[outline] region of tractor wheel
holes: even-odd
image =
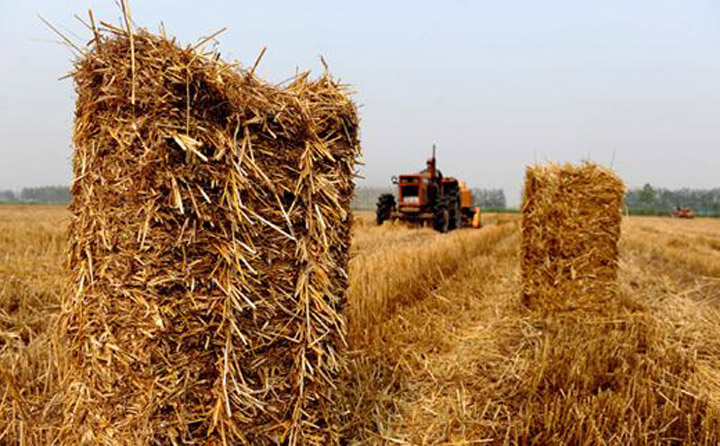
[[[449,202],[450,203],[449,210],[449,221],[448,230],[452,230],[460,228],[462,224],[462,211],[461,209],[459,196],[456,192],[455,194],[451,195]]]
[[[447,204],[446,200],[439,199],[436,205],[434,211],[433,225],[433,229],[441,233],[444,233],[448,231],[450,220],[450,213]]]
[[[390,218],[392,211],[395,207],[395,197],[391,194],[381,194],[378,199],[376,213],[376,221],[378,225],[382,225],[384,222]]]

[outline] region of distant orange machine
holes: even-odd
[[[679,218],[689,219],[693,219],[695,217],[695,213],[694,212],[691,208],[687,207],[677,207],[673,210],[672,215],[672,217]]]

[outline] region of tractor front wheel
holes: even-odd
[[[433,229],[441,233],[444,233],[448,231],[450,222],[450,213],[447,204],[444,200],[440,200],[440,201],[436,206],[434,212],[433,225]]]
[[[394,196],[391,194],[381,194],[378,199],[376,213],[376,221],[378,225],[382,225],[384,222],[390,218],[392,212],[396,205]]]
[[[462,212],[459,195],[456,193],[450,196],[449,213],[449,224],[448,229],[452,230],[460,228],[462,224]]]

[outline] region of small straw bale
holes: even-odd
[[[67,378],[63,394],[66,410],[59,444],[139,445],[144,444],[339,444],[337,380],[344,369],[345,323],[343,312],[348,284],[347,269],[355,163],[359,153],[357,112],[345,88],[326,73],[315,81],[301,73],[281,87],[264,83],[253,74],[223,62],[217,54],[177,46],[176,41],[141,30],[130,31],[103,24],[73,73],[77,94],[74,133],[72,222],[69,231],[69,263],[73,293],[64,301],[61,331],[68,350]]]
[[[530,166],[526,172],[522,226],[522,256],[521,267],[523,283],[523,301],[530,309],[546,311],[570,310],[576,308],[601,304],[614,294],[618,265],[618,246],[621,230],[621,210],[625,189],[621,180],[610,170],[591,163],[585,163],[579,166],[554,164]]]

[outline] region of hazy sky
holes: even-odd
[[[268,49],[258,72],[269,81],[282,81],[298,69],[322,70],[318,56],[323,54],[335,75],[354,85],[361,108],[366,185],[388,185],[391,175],[421,169],[434,141],[438,145],[440,169],[475,186],[504,187],[511,203],[517,205],[525,164],[550,160],[577,162],[587,158],[614,166],[630,187],[648,183],[669,187],[720,187],[720,2],[692,0],[627,0],[345,1],[225,1],[131,0],[134,23],[155,30],[160,22],[183,43],[192,43],[223,27],[229,28],[220,38],[222,55],[250,66],[265,45]],[[37,18],[40,13],[81,45],[90,34],[72,15],[86,16],[91,7],[97,19],[119,22],[119,12],[113,1],[0,0],[0,189],[70,182],[70,142],[74,95],[71,80],[56,80],[71,70],[73,56]]]

